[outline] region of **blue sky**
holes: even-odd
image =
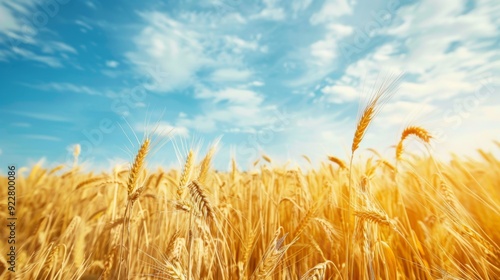
[[[82,147],[81,161],[89,169],[110,169],[113,165],[130,161],[138,146],[134,133],[140,138],[147,132],[160,142],[150,160],[150,166],[179,167],[178,150],[183,155],[188,147],[196,146],[203,152],[209,144],[220,137],[219,150],[214,163],[217,168],[226,169],[233,154],[241,167],[247,167],[264,152],[280,164],[290,160],[304,166],[303,153],[316,162],[331,154],[344,158],[348,157],[360,101],[392,74],[406,73],[398,91],[382,110],[370,129],[361,148],[375,148],[388,157],[394,154],[393,147],[402,129],[409,124],[421,125],[433,132],[436,138],[431,147],[433,154],[444,157],[450,152],[469,155],[477,148],[494,149],[493,139],[500,140],[500,97],[498,93],[500,72],[500,2],[492,0],[468,1],[433,1],[305,0],[121,1],[27,0],[15,1],[0,0],[0,75],[2,83],[0,158],[3,164],[29,165],[43,159],[48,166],[70,163],[72,146],[79,143]],[[410,144],[410,151],[423,152],[420,144]]]

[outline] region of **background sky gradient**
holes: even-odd
[[[302,155],[308,155],[314,163],[325,159],[328,153],[347,160],[356,123],[358,107],[375,88],[393,75],[405,74],[398,91],[378,115],[360,148],[373,148],[393,159],[394,147],[403,128],[409,124],[420,125],[434,133],[436,138],[431,146],[431,153],[444,159],[450,152],[473,156],[478,147],[499,152],[492,140],[500,140],[500,0],[462,1],[452,0],[436,1],[308,0],[120,1],[32,0],[10,1],[0,0],[0,76],[2,80],[0,111],[0,159],[2,165],[28,166],[43,159],[47,166],[71,163],[72,147],[79,142],[82,146],[81,162],[89,169],[109,169],[116,164],[129,162],[138,147],[134,134],[140,139],[147,133],[158,138],[158,145],[149,162],[150,166],[179,167],[188,147],[197,146],[202,152],[220,136],[220,148],[213,162],[216,168],[227,169],[231,155],[235,156],[240,167],[247,168],[264,152],[278,163],[292,162],[307,167]],[[409,152],[423,153],[422,144],[412,143]]]

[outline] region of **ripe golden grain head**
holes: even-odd
[[[137,180],[142,169],[144,164],[145,159],[149,151],[150,145],[150,139],[146,138],[140,148],[136,156],[132,166],[130,170],[127,187],[128,191],[128,195],[130,196],[136,187]]]
[[[347,167],[344,161],[334,156],[328,156],[328,158],[331,162],[335,163],[342,169],[347,169]]]
[[[415,136],[422,141],[427,144],[429,144],[430,140],[432,137],[428,131],[421,127],[417,126],[407,126],[403,131],[401,135],[401,137],[396,148],[396,159],[400,159],[403,153],[404,147],[403,148],[403,143],[410,135],[414,135]]]

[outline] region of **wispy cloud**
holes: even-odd
[[[263,0],[264,6],[265,6],[259,13],[252,16],[250,17],[253,19],[260,19],[277,21],[281,21],[285,19],[286,15],[285,10],[281,7],[277,6],[278,2],[279,1],[273,0]]]
[[[42,52],[51,54],[56,53],[69,53],[76,54],[78,53],[76,49],[69,45],[65,43],[57,41],[50,41],[45,43],[41,44],[41,48]]]
[[[196,73],[202,66],[208,64],[209,60],[204,54],[203,46],[199,41],[201,34],[195,31],[190,30],[186,25],[173,19],[167,15],[156,12],[146,13],[142,15],[148,24],[134,40],[137,50],[128,53],[127,56],[130,60],[142,74],[156,78],[156,85],[154,89],[158,91],[170,91],[174,89],[188,85]],[[160,79],[159,75],[163,75]]]
[[[339,47],[339,44],[353,33],[353,28],[347,25],[334,23],[328,23],[324,25],[324,30],[325,30],[321,39],[311,43],[308,47],[298,52],[297,56],[301,58],[300,64],[301,62],[305,70],[301,77],[295,79],[289,82],[290,85],[294,87],[303,86],[309,86],[314,83],[323,79],[329,75],[341,65],[341,51]]]
[[[68,118],[63,117],[56,115],[44,113],[29,112],[17,111],[7,111],[7,113],[22,116],[39,120],[47,121],[62,122],[70,122],[72,121]]]
[[[212,102],[218,103],[222,101],[228,101],[229,104],[245,104],[249,106],[254,106],[262,104],[263,98],[259,94],[251,90],[245,89],[231,88],[227,88],[219,91],[213,91],[205,89],[199,90],[196,94],[197,98],[214,100]]]
[[[12,123],[11,125],[17,127],[27,128],[31,127],[31,124],[30,123],[22,122],[14,122],[16,123]]]
[[[51,82],[53,83],[48,83],[36,85],[28,85],[31,87],[42,90],[47,91],[53,91],[65,93],[77,93],[93,95],[102,95],[102,92],[87,86],[73,84],[71,83],[59,83]]]
[[[227,131],[233,131],[238,128],[238,131],[245,131],[252,130],[256,127],[262,127],[268,125],[273,121],[272,113],[276,110],[276,106],[264,103],[265,99],[263,95],[255,91],[246,88],[230,87],[218,90],[213,90],[206,88],[200,87],[196,89],[195,97],[205,102],[202,103],[203,113],[188,117],[184,115],[178,119],[178,123],[202,132],[212,132],[218,129],[223,129]]]
[[[80,30],[85,33],[89,31],[89,30],[93,30],[93,27],[91,25],[84,21],[80,20],[75,20],[75,24],[81,27],[81,29]]]
[[[96,10],[94,9],[98,9],[97,8],[94,2],[89,0],[90,1],[86,1],[85,4],[90,8]]]
[[[402,8],[398,15],[404,23],[396,22],[386,28],[380,30],[381,34],[393,36],[392,40],[375,49],[364,58],[349,65],[346,70],[343,78],[336,82],[336,86],[349,86],[343,81],[350,81],[350,85],[358,84],[347,91],[360,91],[362,83],[355,81],[362,81],[368,84],[373,83],[378,77],[381,65],[393,71],[405,72],[415,77],[402,83],[400,92],[407,98],[418,100],[425,98],[432,100],[447,99],[456,96],[473,92],[481,80],[488,76],[498,76],[500,72],[500,66],[488,62],[494,60],[495,55],[493,38],[497,35],[497,31],[500,26],[494,19],[494,6],[498,11],[500,4],[484,1],[473,10],[466,14],[462,14],[465,7],[463,3],[454,1],[437,2],[425,1]],[[461,42],[457,48],[452,51],[449,50],[450,45],[456,42]],[[419,17],[427,15],[425,20]]]
[[[137,71],[143,75],[151,77],[155,82],[148,88],[158,92],[168,92],[185,88],[201,83],[206,83],[245,80],[251,76],[251,72],[242,60],[248,52],[265,52],[265,47],[260,46],[257,38],[241,38],[235,34],[234,29],[245,24],[236,17],[218,17],[214,14],[192,13],[185,12],[176,16],[158,12],[146,12],[141,14],[146,26],[133,39],[135,49],[125,54]],[[224,26],[230,26],[233,28],[213,28],[217,24]],[[201,71],[210,73],[206,78],[199,75]]]
[[[53,56],[41,55],[36,54],[33,52],[26,49],[21,48],[17,47],[13,47],[9,56],[10,57],[16,57],[23,58],[27,60],[31,60],[33,61],[40,62],[51,67],[58,68],[62,67],[62,64],[59,59]]]
[[[39,140],[50,141],[58,142],[62,140],[61,138],[56,137],[47,135],[37,134],[26,134],[28,135],[24,135],[24,137],[31,139]]]
[[[228,68],[224,68],[226,69],[218,69],[214,71],[211,75],[211,79],[215,82],[239,82],[247,80],[252,76],[252,72],[248,70],[244,70]]]
[[[0,54],[0,60],[7,61],[21,59],[39,62],[47,66],[55,68],[63,67],[62,61],[68,59],[67,54],[77,54],[76,49],[65,43],[57,40],[52,40],[48,38],[40,39],[41,34],[49,34],[53,36],[55,33],[50,31],[46,28],[47,22],[39,23],[40,19],[48,21],[59,13],[61,6],[56,2],[57,8],[41,5],[43,1],[39,0],[26,0],[22,1],[0,1],[0,18],[2,18],[0,25],[0,45],[3,45],[4,49]]]
[[[118,62],[113,60],[108,60],[110,61],[106,61],[106,66],[112,68],[116,68],[119,64]]]
[[[0,15],[2,19],[0,26],[0,33],[11,37],[13,32],[26,32],[31,34],[35,33],[32,27],[24,23],[22,19],[15,14],[20,14],[26,16],[33,12],[34,8],[42,1],[34,0],[28,0],[26,1],[4,1],[0,2]]]
[[[136,131],[143,133],[153,133],[156,135],[168,137],[178,136],[183,137],[189,137],[189,132],[188,128],[179,125],[179,126],[172,125],[171,123],[165,121],[161,121],[155,124],[151,124],[146,127],[142,124],[135,125]]]
[[[352,14],[353,10],[353,1],[343,0],[325,0],[320,10],[312,15],[310,19],[311,24],[315,25],[318,24],[337,21],[339,17],[345,15]]]

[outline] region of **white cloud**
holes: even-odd
[[[13,126],[26,128],[31,127],[31,124],[24,122],[18,122],[10,124]]]
[[[82,31],[83,29],[85,32],[89,30],[93,30],[93,27],[87,23],[81,20],[75,20],[75,24],[77,24],[77,25],[82,27]]]
[[[215,81],[216,82],[229,82],[240,81],[244,81],[250,78],[252,74],[252,72],[248,70],[244,70],[229,68],[224,68],[222,69],[218,69],[214,71],[211,75],[211,80]]]
[[[312,2],[312,0],[294,0],[296,1],[292,1],[292,10],[296,13],[300,11],[304,10],[308,8]]]
[[[362,92],[360,80],[370,85],[377,80],[381,67],[396,72],[406,72],[412,78],[402,82],[398,95],[399,97],[421,102],[425,100],[431,102],[453,98],[466,95],[474,91],[486,76],[498,76],[500,72],[500,65],[493,63],[497,54],[492,43],[485,43],[497,37],[496,29],[500,28],[495,11],[500,11],[500,5],[493,1],[480,1],[476,8],[466,14],[462,14],[465,7],[465,3],[458,1],[444,1],[440,2],[424,1],[400,9],[397,13],[397,17],[389,27],[379,29],[379,34],[392,36],[390,41],[379,47],[362,59],[349,65],[344,76],[353,82],[347,84],[340,82],[333,86],[347,86],[352,88],[347,91],[355,91]],[[449,51],[452,43],[457,44],[456,48]]]
[[[44,10],[41,0],[23,0],[21,1],[0,1],[0,18],[2,18],[0,25],[0,44],[3,45],[4,50],[0,52],[0,60],[7,61],[15,59],[24,59],[39,62],[54,68],[58,68],[63,66],[61,61],[68,58],[67,54],[77,54],[76,50],[67,44],[46,38],[39,40],[39,33],[49,34],[53,35],[53,32],[47,30],[47,22],[41,26],[36,20],[39,14],[45,15],[48,22],[55,15],[47,11],[53,11],[53,6]],[[57,12],[61,9],[60,5],[55,2],[58,8]]]
[[[157,12],[149,12],[141,14],[146,24],[134,39],[134,50],[126,54],[127,57],[141,74],[152,77],[155,82],[147,88],[159,92],[168,92],[188,87],[205,82],[243,81],[250,77],[251,73],[245,64],[244,57],[248,52],[266,52],[265,46],[259,46],[260,35],[253,35],[242,38],[234,35],[234,30],[244,24],[235,18],[220,17],[216,15],[192,12],[182,12],[173,16]],[[201,78],[198,75],[202,70],[212,74]],[[219,28],[219,26],[231,26],[231,28]]]
[[[15,17],[9,8],[5,7],[6,3],[0,3],[0,16],[2,19],[2,21],[0,21],[0,32],[5,32],[9,31],[18,30],[19,28],[19,24]]]
[[[53,83],[48,83],[37,85],[31,86],[31,87],[47,91],[68,92],[79,93],[93,95],[101,95],[102,93],[97,90],[90,88],[86,86],[78,85],[70,83],[59,83],[51,82]]]
[[[90,8],[95,10],[96,9],[97,9],[96,5],[91,1],[86,1],[85,4]]]
[[[321,92],[327,96],[327,100],[334,103],[343,103],[347,101],[353,101],[359,98],[359,94],[353,87],[345,85],[339,84],[336,85],[326,86],[321,89]]]
[[[419,122],[426,122],[426,120],[422,117],[431,115],[435,113],[440,108],[437,106],[414,101],[393,101],[384,105],[383,109],[377,116],[377,122],[385,126],[392,125],[398,127],[404,124],[414,123],[418,125],[426,125],[428,124]]]
[[[137,124],[136,126],[136,130],[142,133],[148,133],[152,132],[156,135],[163,136],[167,136],[169,137],[174,136],[178,136],[185,137],[189,136],[189,130],[184,126],[175,126],[168,122],[162,121],[159,122],[154,124],[152,124],[146,127],[145,128],[143,124]]]
[[[283,9],[281,8],[264,8],[259,14],[252,17],[254,19],[265,19],[269,20],[280,21],[285,19],[285,13]]]
[[[215,103],[223,101],[228,101],[233,104],[244,104],[250,106],[258,105],[262,103],[263,99],[259,94],[253,91],[244,89],[228,88],[223,90],[214,92],[209,90],[200,90],[196,95],[196,97],[206,99],[212,99]]]
[[[28,31],[31,35],[34,31],[33,28],[25,24],[22,19],[15,14],[20,14],[26,16],[33,12],[34,8],[42,1],[34,0],[27,0],[23,1],[0,1],[0,17],[2,20],[0,23],[0,35],[1,33],[9,35],[13,32],[24,32]],[[30,19],[33,17],[29,17]]]
[[[187,26],[161,13],[154,12],[142,15],[147,20],[148,24],[133,40],[137,50],[127,54],[127,56],[137,68],[141,72],[153,76],[156,83],[153,89],[159,91],[170,91],[176,88],[187,86],[193,78],[196,72],[203,66],[211,62],[204,54],[204,50],[203,45],[199,42],[201,35],[194,31],[189,30]]]
[[[34,134],[26,134],[28,135],[24,135],[24,137],[31,139],[39,140],[52,141],[57,142],[61,141],[61,138],[48,135]]]
[[[229,35],[225,35],[224,38],[226,44],[229,49],[230,50],[236,53],[241,53],[248,50],[255,51],[259,49],[259,44],[255,41],[246,41],[236,36]]]
[[[13,47],[11,50],[13,55],[10,56],[12,57],[16,55],[18,55],[17,56],[25,59],[43,63],[51,67],[58,68],[62,67],[62,64],[58,58],[51,56],[39,55],[31,51],[21,48],[17,47]]]
[[[284,9],[280,7],[276,7],[278,1],[274,0],[263,0],[263,2],[265,6],[258,14],[252,16],[251,18],[254,19],[260,19],[277,21],[281,21],[285,19],[286,17]]]
[[[232,129],[237,127],[244,131],[248,131],[253,128],[268,125],[272,118],[272,112],[276,110],[276,107],[264,104],[264,97],[260,94],[254,91],[244,88],[231,87],[219,90],[212,90],[201,87],[196,89],[195,97],[205,101],[202,105],[203,113],[188,118],[184,115],[178,119],[178,124],[205,132],[212,132],[216,129],[222,129],[226,131],[233,131]]]
[[[216,121],[213,119],[209,117],[202,115],[196,115],[196,116],[189,118],[185,116],[181,116],[177,121],[178,124],[182,126],[188,127],[200,132],[204,133],[209,132],[213,132],[216,130],[217,126]]]
[[[251,86],[259,87],[264,86],[264,82],[260,81],[254,81],[250,83],[250,87]]]
[[[65,53],[63,52],[77,54],[77,50],[70,46],[65,43],[56,41],[48,41],[50,42],[43,43],[41,47],[42,52],[51,54],[59,52],[60,53]]]
[[[302,62],[305,64],[306,72],[300,77],[289,82],[290,86],[298,87],[299,86],[308,85],[322,79],[337,67],[339,63],[339,56],[340,52],[339,47],[339,42],[340,42],[347,37],[352,34],[353,30],[352,26],[330,23],[325,24],[325,32],[322,39],[312,43],[306,50],[299,52],[296,56],[301,58]]]
[[[332,22],[337,21],[338,17],[350,14],[353,12],[352,8],[352,4],[347,1],[349,0],[325,0],[320,10],[316,13],[311,16],[310,20],[311,24],[315,25],[328,22]]]
[[[110,61],[106,61],[106,66],[112,68],[116,68],[119,64],[118,62],[113,60],[108,60]]]
[[[311,45],[311,54],[316,60],[318,64],[325,64],[330,65],[334,59],[338,56],[338,50],[337,46],[339,41],[343,38],[351,35],[353,31],[352,27],[344,25],[334,24],[329,24],[327,30],[328,28],[325,38],[316,42]]]
[[[9,111],[10,114],[14,114],[17,115],[31,118],[41,120],[51,121],[58,122],[70,122],[70,119],[51,114],[43,113],[29,112],[13,111]]]

